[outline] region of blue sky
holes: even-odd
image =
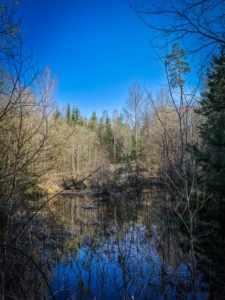
[[[22,33],[25,39],[25,51],[29,52],[32,48],[34,58],[38,60],[39,68],[49,66],[58,79],[58,83],[55,98],[61,109],[70,102],[71,106],[78,106],[84,116],[89,117],[94,109],[100,117],[103,110],[108,110],[110,116],[115,108],[120,112],[124,106],[128,89],[136,79],[140,84],[144,84],[153,92],[159,89],[163,79],[158,68],[158,62],[151,59],[153,55],[148,41],[149,29],[137,18],[126,0],[24,0],[21,7],[22,23]]]

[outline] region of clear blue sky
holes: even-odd
[[[153,55],[148,40],[150,35],[149,30],[135,15],[131,9],[127,0],[24,0],[21,7],[22,21],[22,34],[26,40],[25,51],[33,50],[34,58],[38,60],[39,67],[43,69],[47,64],[58,78],[58,83],[55,98],[61,108],[70,102],[71,106],[78,106],[84,116],[89,117],[94,109],[100,117],[103,110],[108,110],[110,116],[115,108],[120,112],[125,105],[128,89],[135,80],[147,86],[154,92],[159,89],[162,78],[157,66],[157,62],[150,59]]]

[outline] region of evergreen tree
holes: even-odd
[[[213,299],[222,299],[225,294],[225,202],[225,50],[223,47],[219,57],[214,57],[207,75],[207,90],[202,96],[200,103],[201,107],[196,111],[203,119],[199,126],[201,136],[203,143],[201,149],[195,147],[195,154],[200,170],[200,180],[198,189],[202,204],[202,208],[199,213],[197,227],[199,237],[196,244],[196,248],[199,253],[199,268],[204,272],[206,283],[210,283],[210,290],[213,295]]]
[[[109,152],[112,154],[113,153],[113,149],[114,141],[113,132],[110,119],[108,115],[107,114],[106,121],[105,125],[106,129],[105,142]]]
[[[72,123],[78,125],[82,126],[83,124],[83,120],[79,109],[76,105],[76,107],[73,107],[72,112],[71,119]]]
[[[166,60],[166,66],[168,70],[169,76],[169,82],[173,89],[174,88],[178,87],[182,89],[185,82],[184,77],[186,75],[191,71],[189,64],[185,61],[187,57],[184,50],[180,48],[179,43],[174,43],[172,53],[167,55]]]
[[[98,135],[101,147],[110,159],[110,161],[113,157],[113,151],[114,141],[113,132],[110,119],[106,110],[103,112],[103,116],[104,117],[100,118],[100,121],[98,125]]]
[[[90,119],[90,121],[95,122],[99,121],[98,120],[97,116],[95,111],[94,110]]]
[[[72,124],[75,124],[75,108],[74,105],[72,111],[71,116],[71,120]]]
[[[185,83],[186,85],[185,77],[191,70],[188,62],[186,61],[187,57],[184,50],[180,48],[179,44],[175,43],[173,46],[172,53],[167,55],[165,64],[168,83],[170,93],[170,97],[172,101],[178,119],[179,125],[179,135],[180,144],[178,148],[179,149],[175,155],[179,159],[179,163],[184,170],[185,168],[185,157],[186,149],[188,142],[188,117],[189,109],[191,105],[192,97],[189,97],[190,92],[186,93],[185,90]]]
[[[67,123],[70,123],[71,119],[71,112],[70,103],[68,103],[66,111],[66,119]]]
[[[61,119],[61,114],[57,106],[56,110],[53,115],[54,115],[54,118],[58,120],[60,117]]]
[[[93,112],[90,119],[89,124],[89,126],[92,130],[97,131],[98,119],[95,111],[93,111]]]
[[[190,269],[192,296],[196,300],[197,274],[198,270],[204,280],[204,286],[210,293],[209,299],[222,299],[225,294],[225,182],[225,72],[225,51],[221,49],[221,53],[219,57],[214,57],[210,68],[207,74],[207,90],[203,94],[200,102],[200,106],[196,111],[201,121],[199,125],[199,129],[201,140],[201,144],[197,145],[188,145],[189,141],[183,133],[187,127],[187,123],[180,122],[180,127],[182,142],[182,155],[185,159],[178,160],[178,162],[173,164],[175,172],[172,176],[168,173],[169,179],[176,188],[177,193],[173,193],[173,198],[171,203],[176,214],[170,215],[168,213],[160,215],[171,224],[175,224],[179,230],[183,237],[179,243],[183,252],[188,254],[191,259]],[[181,97],[184,82],[181,76],[176,77],[174,73],[170,73],[171,85],[177,83],[177,87],[180,91]],[[176,110],[179,112],[186,106],[181,103],[181,110]],[[179,118],[182,122],[182,113]]]

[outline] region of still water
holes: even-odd
[[[191,275],[188,257],[182,254],[179,247],[175,247],[175,241],[178,237],[171,233],[170,228],[166,228],[156,215],[151,202],[148,202],[147,197],[142,206],[138,206],[135,199],[117,199],[113,200],[97,199],[67,195],[57,199],[52,207],[52,211],[55,215],[57,220],[65,226],[69,237],[63,246],[63,250],[58,259],[58,263],[54,268],[54,276],[51,286],[56,299],[154,299],[193,299],[190,285]],[[197,292],[196,299],[204,299],[203,294]]]

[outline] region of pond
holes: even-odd
[[[68,238],[63,248],[62,254],[58,258],[58,263],[54,265],[54,275],[51,286],[55,299],[174,299],[195,299],[205,299],[204,294],[197,291],[193,297],[191,285],[191,271],[188,256],[183,254],[175,241],[178,237],[156,216],[152,203],[149,199],[149,195],[142,201],[143,205],[138,205],[136,199],[126,199],[120,198],[110,199],[97,199],[68,195],[61,197],[54,201],[51,211],[55,216],[55,220],[64,224],[68,233]],[[46,299],[53,299],[50,294]]]

